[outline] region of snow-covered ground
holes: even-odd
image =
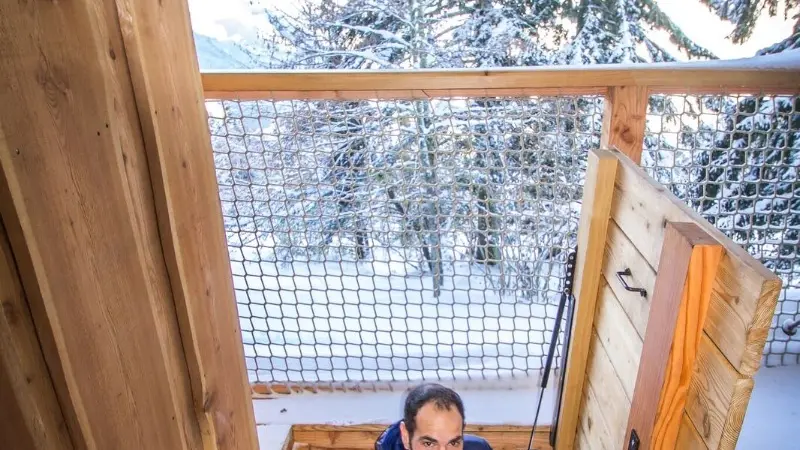
[[[487,276],[468,263],[455,263],[447,270],[440,298],[434,298],[430,274],[408,274],[405,266],[376,262],[281,263],[271,262],[233,262],[233,272],[250,381],[401,381],[508,377],[541,368],[558,306],[521,302],[512,296],[500,296],[487,283]]]
[[[798,426],[800,422],[800,364],[785,367],[763,368],[756,373],[755,380],[755,386],[750,400],[737,446],[739,450],[763,449],[782,450],[795,450],[800,448],[800,440],[798,436]]]

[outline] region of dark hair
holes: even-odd
[[[455,407],[461,416],[463,425],[465,416],[463,403],[459,395],[453,390],[438,384],[426,383],[416,387],[409,392],[406,398],[404,408],[404,422],[410,436],[413,436],[416,429],[416,417],[420,409],[428,403],[433,402],[438,409],[445,410]]]

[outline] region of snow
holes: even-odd
[[[800,365],[781,367],[763,368],[755,374],[755,387],[752,393],[738,443],[736,448],[741,450],[762,449],[790,450],[798,448],[798,426],[800,419]]]
[[[385,381],[481,377],[494,378],[521,375],[540,368],[550,337],[557,306],[522,302],[512,295],[503,296],[488,288],[485,273],[473,273],[469,264],[456,262],[447,270],[440,298],[434,298],[431,277],[408,273],[408,265],[397,262],[374,262],[302,263],[234,263],[234,280],[250,380],[301,381]],[[255,277],[245,273],[263,273]]]

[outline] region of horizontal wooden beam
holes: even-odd
[[[287,441],[288,448],[317,449],[326,449],[372,450],[377,439],[383,431],[387,428],[388,424],[374,424],[341,426],[335,425],[299,424],[291,426],[291,439]],[[487,440],[494,450],[513,450],[527,448],[531,430],[530,426],[486,425],[467,425],[464,433],[477,435]],[[549,426],[537,427],[532,448],[536,450],[550,450],[549,439]]]
[[[206,98],[231,99],[342,99],[365,98],[421,98],[463,96],[566,95],[595,95],[604,93],[608,87],[631,86],[646,87],[650,93],[690,93],[694,94],[751,93],[796,94],[800,89],[800,71],[781,68],[740,67],[730,64],[689,63],[685,64],[657,64],[622,68],[618,66],[556,66],[483,70],[329,71],[205,72],[201,76]]]

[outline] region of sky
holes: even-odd
[[[721,20],[698,1],[694,0],[657,0],[660,7],[695,42],[709,49],[721,59],[731,59],[753,56],[757,51],[789,36],[793,25],[792,21],[784,19],[782,13],[771,19],[766,13],[762,15],[750,40],[742,45],[734,45],[726,38],[733,29],[732,25]],[[242,40],[252,42],[257,41],[257,30],[266,25],[266,19],[263,15],[263,5],[270,4],[290,5],[292,0],[188,0],[194,32],[222,40]],[[666,37],[657,38],[664,46],[668,42]]]

